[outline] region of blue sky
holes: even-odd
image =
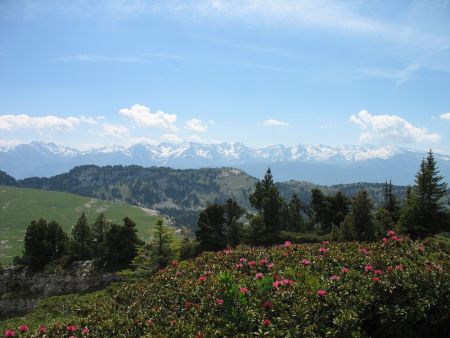
[[[0,146],[35,140],[52,142],[84,148],[110,144],[129,145],[136,142],[187,141],[207,142],[238,141],[251,146],[309,144],[343,145],[364,143],[397,145],[415,149],[431,148],[450,154],[450,5],[448,0],[400,1],[351,0],[347,1],[255,0],[88,1],[84,0],[60,1],[2,0],[0,4]]]

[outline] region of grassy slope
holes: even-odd
[[[60,223],[69,235],[71,228],[82,212],[86,213],[90,222],[93,222],[100,212],[104,212],[107,218],[114,222],[120,223],[126,215],[136,222],[139,236],[145,240],[150,238],[152,229],[159,217],[149,215],[140,208],[121,203],[117,203],[78,196],[68,193],[29,189],[0,186],[0,262],[10,262],[12,257],[21,254],[26,228],[30,221],[42,217],[48,220],[54,220]]]

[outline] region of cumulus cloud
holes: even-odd
[[[119,110],[120,114],[127,117],[131,119],[139,126],[143,127],[158,128],[172,130],[177,130],[175,123],[177,119],[177,114],[170,114],[159,111],[152,113],[148,107],[139,104],[135,104],[130,108],[126,108]]]
[[[115,137],[122,138],[129,135],[129,129],[122,125],[118,124],[119,125],[109,124],[105,124],[102,126],[103,130],[100,134],[102,136],[110,136]]]
[[[67,131],[73,130],[74,127],[82,123],[94,124],[97,122],[94,118],[82,116],[78,117],[60,117],[52,115],[37,117],[33,117],[26,114],[21,114],[17,115],[0,115],[0,130],[11,131],[21,129],[33,129],[40,130],[49,129]]]
[[[446,113],[444,113],[440,115],[440,118],[444,120],[449,120],[450,122],[450,112]]]
[[[425,128],[416,127],[404,119],[396,115],[371,115],[367,110],[361,110],[359,113],[350,117],[350,121],[360,126],[362,131],[360,138],[361,143],[379,142],[380,143],[408,143],[431,142],[438,142],[441,138],[439,134],[431,133]]]
[[[267,126],[287,126],[288,124],[288,123],[275,119],[271,118],[271,119],[264,120],[262,123],[262,125]]]
[[[174,134],[165,134],[161,136],[161,140],[165,142],[174,143],[181,143],[183,140],[178,136]]]
[[[186,124],[185,128],[191,130],[195,132],[206,132],[208,128],[208,125],[200,120],[200,119],[195,118],[186,122]]]

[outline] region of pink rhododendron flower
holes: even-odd
[[[309,260],[307,259],[302,259],[302,262],[304,266],[307,266],[311,264]]]
[[[327,293],[327,291],[323,290],[318,290],[316,294],[321,297],[326,295]]]
[[[238,270],[242,268],[243,268],[243,264],[239,263],[237,264],[235,264],[235,268]]]
[[[384,272],[378,269],[376,270],[375,270],[372,272],[376,275],[382,275],[383,273]]]
[[[404,266],[402,264],[398,264],[400,265],[395,266],[395,270],[399,271],[403,271],[404,270]]]
[[[266,259],[262,259],[259,261],[259,265],[262,266],[268,264],[268,260]]]
[[[322,245],[326,246],[330,244],[330,241],[324,241],[323,240]]]
[[[38,329],[38,333],[42,334],[47,332],[47,330],[45,326],[44,325],[40,325]]]
[[[20,325],[18,328],[19,331],[23,333],[27,332],[29,331],[29,327],[26,325]]]
[[[4,336],[5,337],[15,337],[16,335],[15,331],[13,330],[12,330],[9,329],[5,331]]]
[[[396,235],[395,231],[391,230],[389,230],[388,229],[387,234],[389,237]]]
[[[272,269],[274,266],[274,264],[273,263],[269,263],[267,266],[268,269]]]
[[[150,319],[146,321],[146,325],[149,327],[153,327],[154,323],[152,319]]]
[[[182,272],[181,271],[177,271],[175,275],[178,277],[182,275]]]
[[[347,267],[343,267],[341,270],[342,273],[348,273],[349,272],[349,268]]]
[[[280,281],[277,280],[272,283],[272,284],[274,288],[278,289],[281,284]]]
[[[420,252],[424,252],[425,250],[425,249],[424,245],[420,244],[418,248],[418,249]]]
[[[239,259],[240,262],[243,263],[247,262],[247,259],[242,257],[242,258]]]
[[[334,276],[333,274],[330,278],[331,281],[339,281],[340,280],[340,276],[334,274]]]
[[[84,335],[88,335],[90,331],[89,328],[85,327],[84,329],[83,327],[82,334]]]
[[[380,278],[378,277],[374,277],[373,276],[372,281],[379,282],[380,280]]]
[[[216,299],[216,304],[219,305],[223,305],[224,301],[221,299]]]
[[[383,238],[382,240],[384,244],[387,244],[388,241],[387,238]]]
[[[260,272],[256,274],[255,277],[257,279],[262,279],[264,277],[263,273]]]
[[[241,287],[240,290],[241,293],[246,294],[249,292],[249,289],[245,287]]]
[[[207,277],[204,275],[203,275],[199,277],[199,281],[201,282],[205,282]]]
[[[391,237],[391,239],[398,242],[402,240],[398,237],[394,235],[394,236]]]
[[[72,335],[68,338],[76,338],[76,337]]]
[[[273,303],[270,301],[266,301],[263,303],[263,307],[266,309],[272,309],[273,307]]]
[[[287,248],[291,246],[293,244],[289,241],[285,241],[284,246]]]
[[[366,272],[372,271],[373,269],[374,268],[370,265],[366,265],[364,269]]]
[[[361,248],[360,247],[359,252],[364,254],[365,255],[370,255],[370,251],[366,248]]]
[[[266,327],[270,325],[270,320],[268,319],[264,319],[263,322],[263,326],[267,326]]]
[[[172,260],[171,263],[172,266],[174,267],[178,266],[178,261],[176,260]]]
[[[319,249],[320,254],[321,253],[325,253],[329,251],[329,249],[322,247],[320,248]]]
[[[256,262],[254,261],[249,261],[248,264],[249,267],[254,267],[256,264]]]
[[[77,330],[77,327],[74,325],[68,325],[66,328],[67,332],[72,333]]]

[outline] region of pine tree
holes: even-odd
[[[92,250],[91,251],[92,245],[92,234],[90,226],[88,225],[88,221],[84,212],[77,221],[72,230],[72,252],[74,256],[80,259],[87,259],[91,258]]]
[[[400,220],[400,229],[405,233],[409,234],[414,238],[419,237],[423,237],[437,233],[446,229],[450,223],[450,218],[445,199],[447,192],[447,183],[443,182],[443,177],[439,175],[439,171],[431,149],[426,157],[422,160],[419,171],[416,175],[415,185],[408,194],[404,208],[403,208]]]
[[[137,246],[142,243],[137,236],[136,224],[129,218],[125,217],[123,220],[123,225],[111,224],[106,235],[105,248],[105,257],[110,263],[116,266],[127,266],[135,256],[137,252]]]
[[[104,255],[105,251],[105,247],[106,235],[109,229],[110,224],[107,221],[105,216],[102,211],[99,215],[91,227],[93,252],[96,257]]]
[[[354,219],[352,214],[348,214],[344,219],[339,228],[339,233],[338,237],[340,241],[351,241],[356,239],[356,235]]]
[[[174,241],[171,233],[169,228],[163,224],[163,220],[159,219],[156,224],[151,245],[151,258],[157,268],[161,269],[167,266],[171,260],[175,259],[175,252],[173,246]]]
[[[216,251],[224,249],[226,247],[227,243],[225,231],[225,226],[224,207],[219,204],[212,204],[202,211],[199,216],[198,223],[198,229],[196,232],[196,237],[200,244],[201,251]]]
[[[238,220],[245,214],[245,210],[239,206],[237,202],[232,199],[228,199],[226,203],[223,205],[224,211],[224,217],[225,229],[227,240],[227,246],[236,247],[242,240],[242,234],[243,228],[242,230],[243,224]]]
[[[290,222],[288,230],[291,230],[299,232],[304,232],[305,230],[305,223],[301,213],[302,208],[302,204],[297,194],[293,193],[291,200],[289,203],[289,222]]]
[[[352,212],[351,212],[356,233],[357,239],[364,240],[370,240],[374,239],[375,232],[372,215],[373,204],[368,195],[367,191],[364,190],[359,192],[353,200],[352,207]]]
[[[390,217],[394,223],[397,223],[399,219],[400,215],[400,208],[396,197],[394,193],[393,192],[392,182],[390,179],[389,184],[387,181],[385,182],[383,208],[389,213]]]
[[[269,167],[262,181],[257,183],[255,187],[255,191],[249,198],[250,203],[258,212],[262,217],[267,230],[273,232],[281,229],[281,221],[280,216],[283,200],[280,195],[278,189],[274,183],[272,173]]]

